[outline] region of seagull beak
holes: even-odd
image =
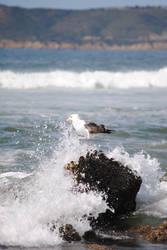
[[[69,117],[67,120],[66,118],[66,122],[70,122],[70,121]]]

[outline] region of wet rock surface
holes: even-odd
[[[80,235],[79,234],[74,228],[71,224],[65,224],[58,228],[59,232],[60,235],[63,240],[69,242],[69,243],[75,241],[80,241],[81,239]],[[57,228],[57,226],[56,222],[51,222],[53,223],[49,224],[48,225],[50,229],[50,231],[55,232]]]
[[[145,240],[147,240],[151,242],[158,242],[156,243],[165,242],[163,241],[167,242],[167,221],[164,221],[163,223],[159,225],[154,227],[149,225],[138,227],[138,228],[134,230],[134,233],[141,235],[143,235],[138,238]]]
[[[114,250],[114,248],[109,248],[106,246],[95,244],[90,244],[86,246],[86,248],[98,250]]]
[[[75,182],[74,191],[81,192],[87,192],[91,190],[102,193],[103,197],[107,204],[109,208],[105,211],[107,212],[99,214],[97,219],[89,217],[90,223],[92,230],[85,232],[84,235],[80,236],[71,224],[66,224],[59,228],[59,232],[63,240],[70,242],[75,241],[80,241],[82,236],[85,241],[93,244],[87,246],[91,248],[98,247],[95,249],[102,249],[103,246],[94,244],[93,243],[106,243],[114,240],[112,239],[100,237],[102,236],[96,233],[96,229],[105,229],[113,227],[114,230],[114,224],[119,224],[121,216],[127,215],[134,211],[136,207],[136,196],[142,182],[141,177],[139,176],[126,166],[123,165],[119,162],[111,158],[106,157],[102,152],[93,151],[87,153],[86,157],[80,156],[78,163],[73,162],[73,161],[66,165],[65,169],[71,173],[72,173]],[[57,225],[53,223],[50,229],[54,231]]]
[[[98,240],[98,238],[96,234],[93,230],[88,230],[90,231],[86,231],[83,236],[83,239],[89,242],[97,242]]]
[[[78,233],[73,227],[71,224],[66,224],[66,225],[59,228],[59,231],[63,239],[64,240],[69,242],[76,241],[80,241],[81,239],[80,235]]]
[[[134,211],[136,207],[136,196],[140,188],[142,181],[140,176],[139,176],[126,166],[123,165],[119,162],[111,158],[106,157],[102,152],[93,151],[87,153],[86,157],[81,156],[77,165],[73,162],[67,165],[66,169],[70,170],[74,174],[77,184],[81,183],[86,185],[86,190],[94,190],[100,192],[104,194],[103,196],[106,201],[109,208],[105,213],[99,215],[98,220],[91,219],[91,226],[107,226],[112,223],[111,219],[119,216],[126,215]]]

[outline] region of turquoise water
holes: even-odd
[[[99,194],[89,194],[85,197],[81,194],[76,197],[70,190],[73,184],[72,178],[64,173],[64,165],[71,160],[77,160],[81,154],[85,154],[87,149],[83,138],[78,137],[70,125],[65,123],[70,114],[77,113],[85,120],[103,123],[110,129],[114,129],[115,133],[108,135],[99,134],[91,136],[89,143],[89,149],[98,149],[128,165],[142,176],[143,183],[137,198],[137,211],[126,221],[132,225],[147,224],[156,224],[167,218],[167,190],[166,183],[158,181],[167,171],[166,161],[167,135],[167,51],[161,51],[73,51],[18,50],[0,50],[0,191],[0,198],[1,202],[0,209],[0,244],[10,248],[19,247],[48,248],[62,249],[70,246],[63,243],[57,232],[53,235],[48,229],[46,225],[53,220],[58,221],[58,225],[64,223],[72,223],[81,234],[90,227],[88,223],[81,218],[85,214],[102,212],[106,207]],[[155,249],[156,245],[143,242],[122,239],[113,243],[116,249],[131,249],[134,243],[133,249]],[[71,246],[71,249],[83,249],[83,244]],[[165,249],[165,245],[158,245],[158,249]]]

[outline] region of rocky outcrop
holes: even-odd
[[[134,211],[136,207],[136,196],[142,182],[141,178],[129,168],[126,166],[124,166],[119,162],[111,158],[107,158],[102,152],[95,151],[87,153],[86,157],[81,156],[79,160],[78,164],[71,163],[65,168],[72,172],[76,181],[76,189],[78,184],[82,183],[86,186],[86,190],[92,190],[100,192],[104,194],[103,197],[106,201],[109,208],[105,213],[99,214],[97,221],[90,217],[91,225],[94,227],[98,226],[102,227],[109,226],[112,222],[112,218],[113,218],[128,214]]]
[[[81,239],[81,238],[77,231],[75,230],[71,224],[66,224],[66,225],[59,228],[59,230],[60,234],[63,239],[64,240],[69,242],[74,241],[80,241]]]
[[[157,226],[153,227],[149,225],[143,226],[140,227],[133,231],[136,233],[143,236],[140,236],[140,239],[147,240],[153,242],[165,242],[163,241],[167,242],[167,221],[164,221],[163,223]]]
[[[73,188],[75,192],[82,192],[95,191],[101,193],[109,208],[105,213],[100,213],[97,219],[96,219],[89,216],[89,220],[93,230],[88,231],[83,234],[82,237],[85,241],[94,243],[101,242],[102,240],[101,236],[95,233],[94,229],[105,229],[114,225],[113,220],[117,221],[119,222],[118,218],[123,215],[126,215],[134,211],[136,207],[136,196],[142,182],[141,178],[129,168],[123,165],[119,162],[113,159],[106,156],[101,152],[94,151],[92,152],[88,152],[85,157],[81,156],[79,159],[78,163],[71,162],[65,166],[65,170],[72,174],[75,183]],[[59,227],[59,232],[62,239],[69,242],[73,241],[77,241],[81,240],[81,237],[73,227],[72,225],[66,224]],[[53,233],[57,228],[57,223],[53,221],[47,225]]]
[[[81,239],[80,235],[79,234],[73,227],[71,224],[66,224],[59,227],[59,233],[61,238],[65,241],[70,242],[68,243],[75,241],[80,241]],[[51,223],[48,223],[48,228],[49,226],[50,231],[55,232],[57,228],[57,226],[56,222],[52,221]]]

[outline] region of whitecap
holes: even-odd
[[[119,88],[121,89],[138,88],[162,87],[167,88],[167,82],[166,80],[167,76],[167,67],[161,69],[153,71],[144,71],[146,70],[138,71],[119,72],[105,71],[92,71],[76,72],[72,71],[58,70],[46,72],[16,72],[7,70],[5,71],[0,71],[0,84],[1,88],[18,89],[44,88],[48,87],[73,88],[84,88],[88,89],[103,88]]]

